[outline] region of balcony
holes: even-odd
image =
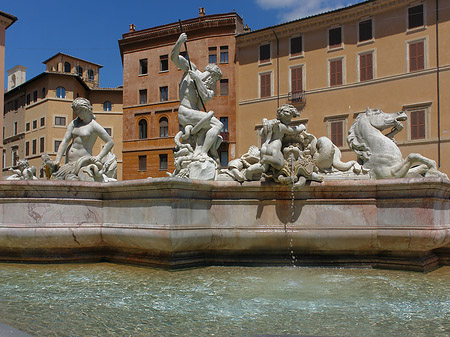
[[[302,90],[300,91],[289,92],[288,97],[288,99],[289,103],[294,104],[305,104],[306,102],[306,98],[305,91]]]

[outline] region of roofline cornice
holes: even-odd
[[[357,20],[363,17],[372,15],[376,13],[382,12],[388,9],[399,7],[407,3],[413,2],[415,0],[370,0],[349,7],[343,8],[330,12],[319,14],[314,16],[301,19],[251,32],[242,34],[237,36],[236,41],[237,47],[255,44],[268,40],[274,39],[274,31],[279,37],[292,35],[296,33],[302,33],[315,30],[322,28]]]

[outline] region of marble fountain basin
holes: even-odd
[[[342,266],[384,268],[429,271],[450,263],[450,180],[438,178],[411,178],[376,180],[331,180],[320,183],[312,182],[300,189],[291,190],[290,186],[261,182],[250,183],[194,181],[176,178],[158,178],[154,179],[98,183],[71,181],[0,181],[0,262],[94,262],[103,261],[147,265],[166,268],[179,268],[215,265],[253,266],[260,265]]]

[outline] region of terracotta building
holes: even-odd
[[[123,143],[124,179],[136,179],[150,177],[163,177],[174,170],[173,157],[174,137],[179,130],[177,111],[179,104],[178,86],[183,74],[170,60],[170,52],[180,33],[179,22],[136,31],[134,25],[130,25],[130,31],[123,36],[119,43],[123,63],[124,107],[124,138]],[[223,165],[235,157],[236,136],[235,127],[235,111],[236,107],[235,86],[235,35],[243,32],[243,20],[237,13],[206,15],[201,7],[199,17],[182,21],[183,28],[188,36],[187,46],[190,60],[201,70],[209,63],[218,63],[223,73],[223,78],[217,85],[216,96],[206,104],[206,109],[215,111],[215,117],[221,120],[224,125],[222,136],[224,140],[218,151]]]
[[[39,169],[42,162],[41,157],[42,153],[48,153],[53,160],[56,156],[57,150],[64,136],[67,126],[74,118],[71,107],[72,101],[77,97],[84,97],[90,100],[98,123],[104,127],[112,137],[115,144],[112,152],[117,156],[118,164],[118,179],[122,177],[122,88],[99,88],[99,70],[103,66],[64,54],[59,53],[44,61],[46,71],[27,81],[25,77],[26,67],[16,66],[8,72],[8,90],[4,95],[5,100],[4,127],[3,174],[8,175],[9,168],[16,165],[18,159],[27,159],[29,163]],[[93,150],[93,156],[101,151],[102,141],[98,139]]]
[[[404,156],[412,152],[417,152],[435,160],[444,172],[450,174],[450,119],[450,33],[450,0],[371,0],[344,8],[243,34],[237,35],[237,156],[245,153],[250,145],[258,143],[257,131],[263,118],[275,118],[277,106],[286,103],[294,104],[302,112],[296,123],[306,123],[308,131],[318,136],[327,136],[340,147],[346,160],[356,158],[355,154],[348,148],[346,140],[348,130],[358,114],[365,111],[366,107],[379,108],[386,112],[405,111],[409,117],[402,132],[395,137]]]
[[[0,106],[1,112],[4,112],[4,94],[5,60],[5,37],[6,29],[12,25],[18,19],[14,16],[0,11]],[[0,134],[0,148],[2,154],[3,152],[3,134]],[[3,119],[0,119],[0,127],[3,131]],[[2,177],[2,173],[0,170],[0,178]],[[1,159],[3,166],[3,155]]]

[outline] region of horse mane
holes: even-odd
[[[369,160],[371,153],[370,148],[363,142],[359,140],[356,134],[356,130],[357,126],[365,114],[366,116],[367,110],[366,113],[359,113],[349,130],[349,133],[347,139],[350,148],[356,153],[358,158],[358,162],[363,163]]]

